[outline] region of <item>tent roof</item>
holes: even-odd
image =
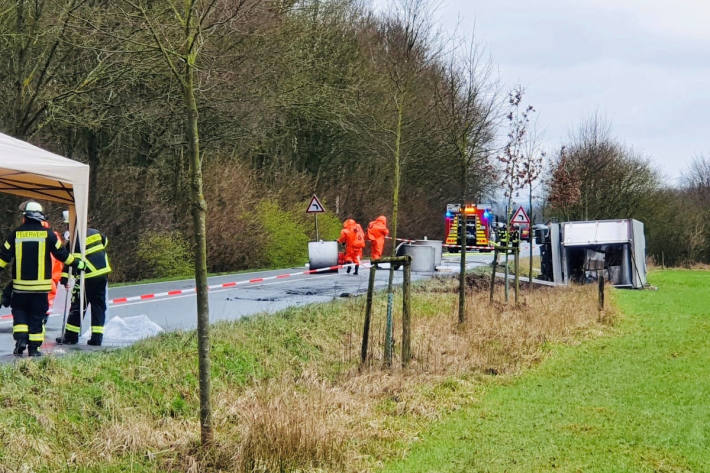
[[[35,199],[52,201],[70,205],[74,205],[76,201],[75,188],[79,187],[88,186],[89,166],[60,156],[22,141],[0,133],[0,192],[18,195]]]

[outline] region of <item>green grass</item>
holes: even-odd
[[[21,471],[24,463],[30,471],[57,472],[73,454],[77,455],[72,471],[165,471],[157,467],[155,460],[145,455],[145,447],[137,446],[135,455],[129,448],[104,446],[93,447],[92,443],[109,436],[111,425],[119,425],[134,438],[140,438],[140,433],[129,433],[136,426],[155,428],[165,422],[169,425],[186,425],[175,429],[183,432],[184,442],[195,442],[197,431],[194,427],[198,405],[196,341],[194,332],[176,332],[141,342],[124,349],[91,354],[78,354],[58,358],[49,356],[39,360],[23,359],[15,363],[0,366],[0,446],[0,472]],[[335,378],[344,366],[339,362],[340,336],[349,329],[349,320],[340,316],[342,310],[359,311],[359,300],[352,300],[283,311],[277,316],[257,316],[237,322],[216,324],[212,328],[212,371],[214,395],[228,391],[239,392],[256,382],[283,376],[298,377],[305,366],[319,366],[319,372]],[[130,439],[120,438],[114,442],[131,444]],[[20,457],[18,452],[25,452],[27,458]]]
[[[413,445],[407,457],[386,466],[385,472],[706,472],[710,469],[710,272],[677,270],[652,273],[650,281],[659,291],[617,291],[618,302],[625,315],[617,336],[602,337],[574,346],[555,346],[546,362],[516,380],[490,385],[480,402],[456,413],[437,424]]]

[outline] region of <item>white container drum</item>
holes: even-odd
[[[400,249],[402,255],[408,255],[412,257],[411,270],[414,272],[435,272],[435,247],[428,245],[404,244]]]
[[[417,240],[413,242],[414,245],[429,246],[434,248],[435,254],[435,263],[434,261],[435,267],[440,266],[442,261],[442,256],[443,242],[440,240]]]
[[[322,241],[308,242],[309,267],[311,270],[320,269],[338,265],[338,243],[335,241]]]

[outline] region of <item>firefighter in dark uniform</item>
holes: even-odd
[[[107,297],[108,275],[111,271],[106,249],[109,240],[96,229],[88,228],[85,249],[85,291],[87,302],[85,309],[90,305],[91,309],[91,337],[87,343],[94,346],[98,346],[102,344],[107,305]],[[79,292],[78,290],[79,284],[77,280],[73,289],[71,307],[63,336],[56,339],[58,343],[67,344],[77,344],[79,339],[81,321]],[[68,275],[66,266],[65,272],[62,276],[62,284],[67,285]],[[80,249],[77,243],[74,249],[74,257],[80,256]]]
[[[38,349],[44,341],[44,328],[43,324],[48,308],[48,295],[52,285],[52,266],[51,255],[78,271],[84,270],[83,260],[73,255],[62,245],[53,231],[49,228],[43,227],[42,223],[45,219],[41,205],[33,201],[29,201],[20,206],[24,216],[23,223],[4,242],[0,250],[0,268],[4,268],[13,260],[12,273],[12,290],[11,303],[13,318],[13,337],[16,342],[13,353],[17,356],[21,356],[27,347],[29,356],[42,356]]]

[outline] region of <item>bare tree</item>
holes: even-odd
[[[80,54],[84,51],[74,46],[70,25],[73,15],[87,4],[87,0],[40,0],[32,1],[0,0],[0,45],[2,50],[10,53],[0,56],[0,83],[12,83],[12,88],[0,88],[0,101],[7,104],[4,117],[0,116],[0,124],[4,125],[14,137],[26,140],[30,138],[51,119],[52,108],[89,92],[106,78],[106,71],[112,67],[113,51],[96,51],[88,58]]]
[[[195,252],[195,276],[197,300],[197,328],[200,400],[200,419],[202,444],[207,445],[213,442],[210,371],[209,312],[207,286],[206,219],[207,205],[203,192],[202,163],[204,158],[201,153],[197,96],[199,89],[197,80],[201,62],[206,62],[202,54],[208,44],[215,39],[221,30],[229,31],[245,12],[251,9],[258,2],[245,0],[165,0],[158,2],[147,0],[122,0],[128,19],[145,33],[144,38],[133,38],[129,41],[142,50],[148,61],[154,65],[162,64],[173,76],[181,87],[185,124],[185,135],[190,172],[190,187],[192,218]]]
[[[683,175],[684,186],[693,194],[700,204],[705,205],[706,207],[710,206],[710,158],[703,155],[695,157],[689,168]]]
[[[377,112],[368,114],[369,122],[365,127],[366,132],[377,140],[391,157],[393,186],[392,191],[392,215],[390,220],[391,234],[393,242],[392,252],[393,256],[396,251],[400,187],[402,169],[407,157],[405,135],[413,117],[422,110],[416,110],[415,101],[416,97],[415,86],[432,64],[438,53],[432,49],[432,26],[426,0],[396,0],[380,20],[377,34],[379,38],[373,44],[374,48],[370,53],[376,65],[386,71],[386,76],[380,86],[386,112],[382,113],[380,104]],[[388,283],[388,304],[385,349],[385,366],[391,366],[392,350],[392,308],[394,267],[390,267]]]
[[[544,168],[544,160],[547,154],[540,147],[539,136],[536,128],[532,128],[525,141],[525,152],[522,164],[522,169],[524,185],[528,187],[528,215],[530,220],[529,231],[529,268],[528,275],[529,287],[532,287],[533,255],[533,240],[532,223],[534,222],[533,205],[533,187],[538,181]]]
[[[559,211],[565,220],[569,219],[571,207],[577,204],[580,200],[580,180],[569,161],[569,157],[565,146],[562,146],[559,151],[556,163],[551,166],[551,176],[547,183],[548,189],[547,204]]]
[[[512,200],[516,192],[524,187],[526,180],[525,167],[526,145],[528,137],[528,129],[530,114],[535,111],[531,105],[523,106],[522,101],[524,94],[524,89],[519,85],[508,94],[508,111],[506,118],[508,125],[507,139],[502,152],[496,157],[501,167],[501,182],[506,200],[506,237],[507,245],[510,245],[510,220],[512,216]],[[508,285],[508,251],[506,251],[505,260],[505,299],[507,303],[509,296]]]
[[[658,188],[658,175],[646,160],[611,138],[609,125],[595,115],[580,126],[569,145],[565,146],[552,167],[552,178],[548,183],[548,201],[552,211],[563,215],[568,219],[579,219],[583,220],[617,218],[631,218],[644,206],[648,199]]]
[[[496,92],[490,76],[491,72],[490,62],[482,60],[480,51],[472,37],[465,54],[461,57],[454,51],[443,72],[443,80],[438,83],[436,88],[437,108],[437,116],[443,139],[454,155],[459,167],[459,190],[461,209],[465,207],[468,197],[479,196],[483,193],[485,184],[491,182],[492,169],[489,163],[490,145],[493,139],[496,116]],[[458,319],[460,324],[465,321],[465,294],[466,252],[465,219],[461,222],[464,234],[461,244],[459,282],[459,298]]]

